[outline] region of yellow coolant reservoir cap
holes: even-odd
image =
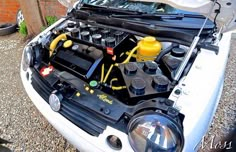
[[[160,52],[162,47],[160,42],[155,39],[157,38],[150,36],[148,36],[144,38],[140,41],[139,40],[138,46],[137,57],[137,61],[144,61],[153,60],[158,56]]]
[[[73,42],[72,40],[66,40],[63,45],[64,48],[68,48],[72,46]]]
[[[155,37],[148,36],[146,37],[142,40],[146,43],[154,43],[156,41]]]

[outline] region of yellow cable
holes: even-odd
[[[112,90],[121,90],[127,88],[126,86],[122,86],[116,87],[112,86]]]
[[[104,77],[104,64],[102,64],[101,75],[100,83],[101,82],[102,84]]]
[[[115,81],[118,81],[118,78],[114,78],[112,79],[111,79],[110,84],[112,87],[112,83]]]
[[[130,59],[135,52],[138,48],[138,46],[136,46],[136,47],[132,49],[130,53],[126,59],[126,60],[123,61],[122,64],[127,63],[128,63]]]
[[[111,79],[110,83],[112,90],[121,90],[127,88],[126,86],[112,86],[112,84],[114,81],[118,81],[118,78],[115,78]]]
[[[137,58],[137,55],[135,54],[132,55],[133,58]],[[130,53],[131,52],[126,52],[126,55],[129,55]]]
[[[50,47],[50,57],[52,55],[57,45],[60,40],[67,40],[67,35],[65,34],[61,34],[58,36],[51,42]]]
[[[114,65],[112,64],[109,69],[106,75],[104,81],[103,79],[103,83],[107,83],[106,82],[110,74],[111,70],[112,70]]]
[[[133,48],[126,59],[126,60],[123,61],[122,64],[128,63],[130,59],[134,53],[138,48],[138,46],[134,47],[136,48]],[[110,74],[112,69],[113,69],[114,66],[118,66],[120,64],[116,63],[114,65],[112,64],[109,69],[106,75],[104,81],[103,79],[103,83],[107,83],[106,82]],[[122,87],[121,89],[123,89]]]

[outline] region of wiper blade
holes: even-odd
[[[137,15],[118,15],[112,14],[114,15],[110,15],[110,17],[117,18],[135,18],[150,19],[180,19],[184,18],[184,14],[143,14],[139,15],[141,14]]]
[[[136,15],[138,14],[132,15],[115,15],[117,14],[110,15],[110,17],[117,18],[135,18],[150,19],[182,19],[186,17],[187,18],[200,18],[205,19],[205,17],[201,15],[191,14],[180,14],[182,13],[176,14],[160,14],[154,13],[156,14],[140,14]]]

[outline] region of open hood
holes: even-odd
[[[213,22],[215,19],[218,28],[222,28],[222,31],[225,32],[236,29],[236,1],[234,0],[217,0],[216,4],[211,0],[131,0],[129,1],[134,1],[153,2],[164,3],[176,8],[183,10],[194,12],[196,12],[205,16],[208,16]],[[213,6],[214,5],[214,9],[213,10],[212,12],[209,12]],[[220,11],[218,15],[217,14],[218,10]]]
[[[153,2],[164,3],[176,8],[192,12],[196,12],[205,16],[207,16],[213,21],[215,20],[216,23],[218,28],[222,28],[222,31],[225,32],[236,29],[236,1],[234,0],[217,0],[217,1],[216,5],[212,0],[131,0],[134,1]],[[212,7],[214,7],[212,12],[210,12]],[[218,10],[220,11],[218,15],[217,14]]]
[[[234,0],[217,0],[216,3],[212,0],[126,0],[129,1],[150,2],[164,3],[181,10],[183,10],[191,12],[195,12],[209,17],[211,20],[216,22],[218,29],[222,29],[222,32],[225,32],[236,29],[236,1]],[[58,0],[59,2],[68,7],[72,6],[72,2],[79,1],[78,3],[84,2],[88,2],[85,0]],[[210,12],[212,8],[213,7],[214,7],[212,12]],[[104,0],[105,3],[106,0]]]

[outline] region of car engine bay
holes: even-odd
[[[190,107],[186,106],[191,102],[191,98],[197,99],[191,103],[200,103],[198,99],[184,90],[194,83],[198,86],[199,77],[205,80],[205,74],[198,74],[198,62],[206,51],[211,51],[218,55],[219,51],[219,41],[222,37],[221,28],[219,31],[215,21],[211,21],[209,17],[205,17],[201,15],[176,9],[165,4],[139,2],[141,3],[121,1],[114,5],[109,0],[108,4],[97,1],[100,5],[79,1],[74,4],[73,8],[68,9],[67,15],[40,34],[25,47],[22,59],[22,76],[30,85],[35,93],[39,95],[40,104],[44,101],[49,113],[54,112],[69,124],[80,129],[93,136],[100,137],[107,133],[109,129],[118,131],[113,135],[107,136],[106,143],[113,149],[120,150],[123,144],[118,135],[122,134],[123,138],[128,140],[134,151],[183,151],[185,139],[186,122],[190,117],[195,106]],[[205,56],[204,62],[209,60],[209,56]],[[135,8],[139,6],[143,6],[141,10]],[[191,91],[195,93],[197,87],[191,87],[195,90]],[[149,10],[149,5],[153,9],[149,11],[144,10]],[[186,108],[190,113],[186,113]]]
[[[127,105],[134,105],[141,100],[145,100],[157,97],[168,97],[168,96],[173,88],[173,79],[175,72],[182,61],[188,47],[170,42],[160,42],[154,37],[149,36],[145,37],[136,36],[120,30],[91,25],[81,22],[66,21],[61,25],[53,30],[44,42],[42,42],[43,54],[48,54],[41,58],[45,65],[50,65],[61,71],[66,71],[78,77],[84,81],[93,89],[99,89],[115,97]]]
[[[76,11],[70,14],[55,26],[42,34],[35,41],[25,48],[25,52],[30,52],[33,56],[32,60],[27,61],[33,71],[31,81],[33,87],[51,107],[55,111],[60,113],[76,125],[90,134],[96,136],[103,132],[107,125],[111,126],[123,132],[127,133],[127,129],[128,123],[138,115],[144,113],[156,111],[165,115],[170,116],[174,123],[181,129],[184,117],[177,109],[173,107],[174,102],[168,99],[169,96],[178,83],[175,79],[176,74],[187,53],[190,48],[192,36],[198,29],[191,30],[191,34],[186,34],[186,30],[175,30],[172,28],[158,31],[156,28],[142,31],[142,24],[122,21],[122,25],[133,25],[134,31],[130,26],[128,29],[111,25],[121,21],[116,19],[114,23],[103,24],[99,21],[106,18],[102,16],[90,16],[91,20],[86,17],[86,13]],[[210,47],[199,43],[198,47],[195,48],[181,76],[185,76],[190,69],[201,47]],[[206,28],[201,36],[201,42],[209,38],[212,28]],[[57,106],[51,98],[58,99],[59,103]],[[27,53],[23,55],[27,59]]]

